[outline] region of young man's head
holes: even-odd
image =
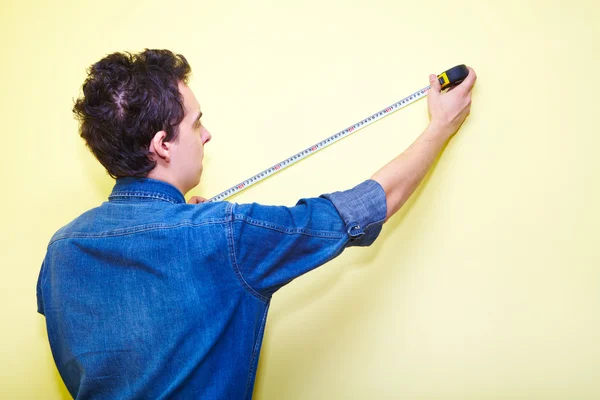
[[[90,67],[83,86],[83,96],[76,100],[73,111],[81,124],[80,134],[92,152],[113,178],[126,177],[147,177],[162,180],[175,186],[184,194],[197,185],[201,178],[205,143],[211,139],[211,135],[203,126],[200,119],[202,115],[198,101],[187,85],[191,69],[184,56],[165,50],[146,50],[138,54],[122,53],[112,53]]]

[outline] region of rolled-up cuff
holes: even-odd
[[[368,246],[372,244],[380,233],[387,214],[387,207],[385,191],[378,182],[370,179],[363,182],[351,189],[344,191],[340,191],[328,194],[324,194],[320,196],[331,201],[344,221],[350,240],[347,247],[356,246]]]

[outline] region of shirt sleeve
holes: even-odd
[[[368,246],[373,243],[381,231],[387,212],[386,196],[383,189],[375,180],[368,180],[349,190],[322,195],[318,197],[301,199],[292,207],[234,203],[230,228],[229,243],[234,267],[249,290],[264,300],[269,299],[274,292],[297,277],[337,257],[346,247],[357,246]]]
[[[43,273],[45,272],[44,268],[44,264],[42,263],[38,277],[36,288],[37,308],[37,312],[40,314],[45,315],[43,298],[42,291],[42,283]]]

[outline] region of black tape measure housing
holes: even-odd
[[[442,89],[446,89],[459,84],[468,76],[469,72],[468,68],[463,64],[454,67],[438,75],[438,78]]]

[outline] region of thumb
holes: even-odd
[[[438,94],[441,93],[441,85],[437,76],[438,75],[432,74],[429,77],[430,84],[431,86],[430,93]]]

